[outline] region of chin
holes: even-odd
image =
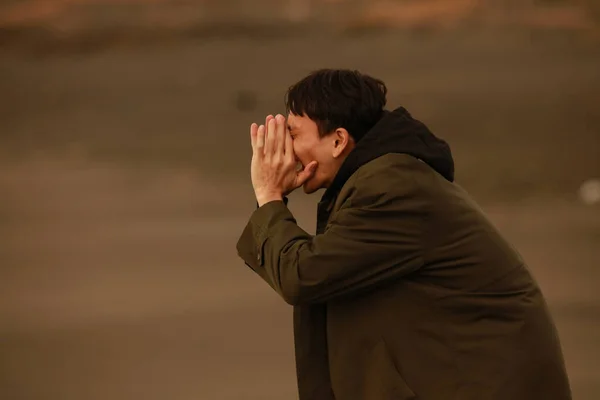
[[[317,184],[319,183],[313,179],[309,179],[308,181],[304,183],[303,188],[304,193],[307,194],[312,194],[321,189],[321,185]]]
[[[303,188],[304,193],[307,194],[311,194],[317,191],[318,189],[310,187],[307,187],[306,184]]]

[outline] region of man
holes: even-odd
[[[403,108],[385,111],[387,89],[383,82],[352,70],[317,70],[287,90],[287,116],[268,117],[264,125],[251,127],[252,158],[251,177],[259,208],[253,213],[238,243],[238,255],[294,308],[294,328],[297,372],[300,400],[344,400],[409,399],[432,400],[570,400],[571,396],[559,340],[543,296],[521,257],[503,238],[464,190],[454,183],[454,165],[449,147]],[[326,188],[318,209],[317,235],[313,236],[301,229],[286,206],[286,195],[302,185],[306,194]]]

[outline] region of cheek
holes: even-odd
[[[293,144],[293,148],[296,158],[303,162],[307,162],[307,158],[310,158],[310,152],[305,145],[304,147],[300,141],[296,140]]]

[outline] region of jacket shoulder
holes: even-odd
[[[345,190],[353,205],[366,205],[375,204],[401,198],[405,199],[418,197],[422,198],[425,176],[430,168],[423,162],[409,155],[403,154],[387,154],[371,161],[360,167],[351,178]]]
[[[426,163],[408,154],[396,153],[391,153],[379,157],[365,164],[358,169],[358,172],[362,178],[373,178],[377,176],[384,177],[402,179],[402,174],[412,174],[418,172],[423,172],[430,168]]]

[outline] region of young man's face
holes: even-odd
[[[303,186],[304,192],[308,194],[313,193],[318,190],[329,186],[333,180],[343,160],[340,156],[339,142],[338,137],[335,133],[320,137],[316,123],[307,116],[300,116],[290,113],[287,120],[289,130],[293,140],[293,146],[296,159],[301,163],[303,167],[313,161],[317,161],[318,165],[314,175]]]

